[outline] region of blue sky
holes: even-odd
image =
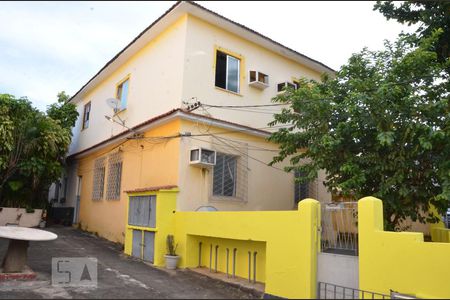
[[[64,89],[71,96],[94,75],[109,60],[145,28],[173,5],[175,1],[161,2],[0,2],[0,93],[8,93],[18,96],[26,96],[41,110],[56,100],[56,94]],[[372,10],[373,2],[242,2],[198,1],[201,5],[255,30],[285,45],[337,69],[340,65],[344,64],[351,54],[367,46],[371,49],[381,49],[383,39],[394,39],[401,30],[411,31],[412,29],[392,21],[388,21],[379,13]]]

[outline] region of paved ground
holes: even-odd
[[[142,262],[123,255],[120,247],[115,244],[69,227],[55,227],[46,229],[58,234],[58,239],[50,242],[32,242],[28,251],[29,255],[28,264],[38,275],[36,281],[6,281],[0,282],[0,299],[13,299],[32,298],[36,299],[47,298],[94,298],[98,299],[113,298],[189,298],[196,299],[217,298],[237,298],[242,299],[255,298],[255,295],[226,284],[186,270],[171,272],[152,267]],[[98,288],[80,287],[55,287],[51,285],[51,257],[95,257],[98,261]],[[4,256],[7,246],[7,240],[0,239],[0,259]]]

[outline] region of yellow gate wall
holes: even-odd
[[[179,267],[186,268],[193,268],[198,266],[198,242],[203,241],[206,246],[203,250],[202,260],[209,259],[209,250],[207,246],[219,244],[219,249],[230,248],[238,248],[238,252],[245,255],[239,256],[237,262],[241,267],[236,271],[239,277],[248,278],[248,251],[257,251],[257,280],[265,281],[265,293],[286,298],[316,298],[316,282],[317,254],[319,250],[318,226],[320,222],[320,206],[318,200],[306,199],[299,203],[298,211],[289,211],[213,212],[175,212],[175,238],[178,245],[178,253],[181,257]],[[224,256],[220,256],[221,263],[218,269],[225,273]],[[265,269],[262,270],[264,257],[265,255]]]
[[[387,232],[383,230],[383,210],[382,201],[373,197],[365,197],[358,202],[359,248],[359,281],[360,289],[389,295],[391,290],[404,294],[408,294],[420,298],[450,298],[450,243],[424,242],[423,233],[403,232]]]

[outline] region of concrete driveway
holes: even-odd
[[[257,295],[187,270],[179,270],[171,272],[152,267],[142,262],[126,256],[122,253],[122,249],[118,245],[70,227],[55,227],[46,229],[57,234],[59,239],[49,242],[31,242],[28,252],[29,257],[28,264],[37,274],[36,280],[30,281],[0,281],[0,299],[21,299],[26,298],[30,299],[53,298],[79,299],[94,298],[98,299],[125,298],[169,298],[216,299],[225,298],[246,299],[258,297]],[[51,265],[52,257],[96,257],[98,262],[98,287],[57,287],[51,285]],[[7,240],[0,239],[0,259],[4,256],[7,246]]]

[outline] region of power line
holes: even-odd
[[[228,143],[224,141],[219,137],[217,137],[213,135],[212,137],[233,148],[240,153],[246,156],[247,157],[252,159],[268,167],[270,167],[280,171],[285,172],[284,170],[270,165],[267,163],[263,161],[258,159],[251,156],[246,153],[245,153],[237,148],[238,147],[233,146]]]
[[[143,137],[136,139],[139,140],[157,140],[170,139],[184,137],[191,137],[189,136],[197,137],[208,136],[219,135],[223,135],[232,133],[251,132],[255,130],[258,130],[274,128],[288,128],[287,125],[273,125],[275,126],[270,126],[250,129],[250,128],[223,131],[211,133],[190,134],[186,132],[168,136]],[[269,134],[273,132],[267,132]],[[129,138],[132,139],[134,138]]]
[[[242,147],[240,148],[244,148],[252,151],[259,151],[276,152],[280,152],[277,150],[270,149],[254,146],[256,145],[250,145],[254,148],[246,147],[248,148]],[[205,140],[190,136],[185,136],[190,138],[192,138],[191,139],[203,142],[208,143],[215,145],[231,147],[231,146],[224,145],[223,143],[218,143],[211,141]],[[226,139],[222,137],[222,139],[223,139],[237,143],[242,143],[241,141]]]
[[[201,103],[200,105],[203,106],[217,108],[250,108],[265,107],[282,106],[288,104],[275,103],[271,104],[253,105],[214,105]]]

